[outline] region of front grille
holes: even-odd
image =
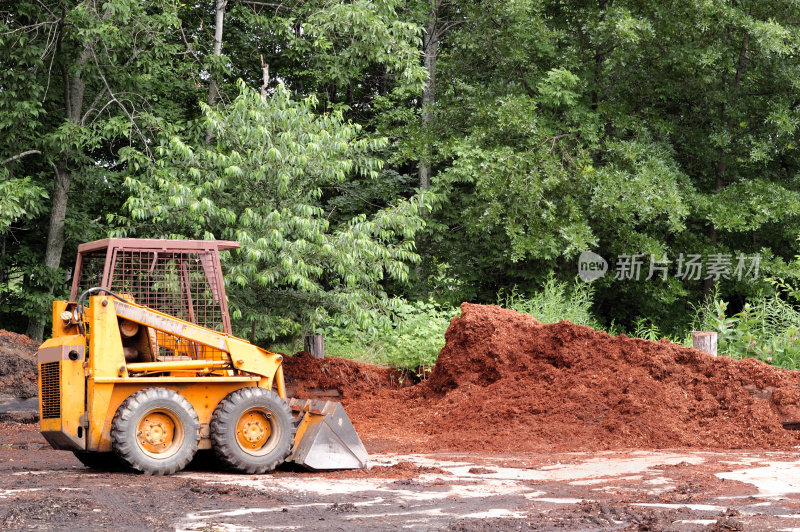
[[[42,419],[53,419],[61,417],[60,398],[60,361],[44,363],[40,365],[41,385],[40,397],[42,410]]]

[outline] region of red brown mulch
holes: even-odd
[[[422,474],[432,474],[446,476],[451,476],[452,473],[438,467],[424,466],[419,465],[406,461],[401,461],[393,465],[389,466],[374,465],[368,469],[345,471],[336,471],[327,473],[327,475],[333,478],[353,478],[364,477],[375,478],[404,479],[415,478]]]
[[[317,359],[307,352],[300,352],[292,356],[284,358],[283,369],[287,384],[294,392],[293,396],[304,399],[315,397],[315,392],[322,390],[335,390],[341,398],[347,398],[374,394],[383,389],[395,389],[411,385],[410,380],[399,370],[381,367],[340,358],[332,357]]]
[[[36,358],[38,343],[25,336],[0,329],[0,395],[25,398],[37,396],[37,377]]]
[[[408,390],[382,391],[378,398],[358,398],[344,403],[362,437],[393,441],[406,451],[577,451],[632,448],[788,448],[800,444],[800,432],[784,430],[783,421],[800,421],[800,373],[778,369],[752,359],[740,360],[714,356],[665,341],[653,342],[608,334],[567,322],[545,325],[528,316],[494,306],[463,304],[461,317],[453,319],[446,334],[446,344],[429,379]]]

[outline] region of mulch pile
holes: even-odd
[[[0,329],[0,395],[25,398],[37,396],[37,378],[36,357],[38,344],[26,336],[17,334]]]
[[[302,351],[292,356],[284,358],[283,368],[287,384],[295,398],[316,398],[319,391],[326,390],[335,390],[338,397],[345,398],[372,394],[385,388],[394,389],[411,385],[410,380],[400,371],[333,357],[317,359],[308,353]]]
[[[378,448],[390,448],[386,441],[395,441],[406,451],[577,451],[632,448],[787,448],[800,444],[800,432],[785,430],[783,422],[800,422],[800,373],[775,368],[754,359],[737,360],[714,356],[665,341],[653,342],[608,334],[567,322],[543,325],[532,317],[494,306],[463,304],[461,316],[452,321],[446,335],[446,344],[428,380],[408,390],[384,391],[344,403],[357,429],[367,438],[376,438]]]
[[[800,444],[800,431],[784,429],[784,423],[800,423],[800,372],[781,370],[752,359],[738,360],[714,356],[665,341],[654,342],[611,335],[567,322],[544,325],[532,317],[497,307],[464,303],[460,317],[453,319],[446,333],[446,343],[428,380],[412,386],[399,371],[335,358],[315,359],[306,352],[284,359],[286,382],[295,397],[315,397],[340,399],[368,449],[403,452],[462,451],[494,452],[573,451],[642,448],[731,448],[786,449]],[[18,388],[16,396],[35,396],[35,344],[24,337],[0,331],[0,394]],[[27,355],[10,357],[14,349]]]

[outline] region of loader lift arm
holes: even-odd
[[[203,345],[227,354],[229,360],[203,360],[126,363],[127,373],[140,372],[145,373],[190,370],[202,371],[207,369],[228,370],[248,373],[260,376],[259,386],[270,389],[274,379],[278,395],[283,399],[287,399],[282,367],[283,355],[267,351],[237,338],[176,318],[129,301],[123,297],[108,290],[100,289],[114,297],[113,304],[117,317],[198,344]]]

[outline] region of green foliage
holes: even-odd
[[[30,177],[11,179],[5,171],[0,166],[0,234],[6,233],[10,228],[11,224],[18,220],[30,220],[40,214],[44,209],[44,203],[47,198],[47,192],[35,183]]]
[[[333,355],[387,365],[404,369],[414,373],[419,378],[425,378],[432,369],[445,342],[444,335],[451,319],[458,315],[458,309],[443,307],[428,302],[399,303],[392,314],[390,327],[368,334],[357,334],[351,329],[336,327],[325,328],[327,346],[325,350]]]
[[[634,323],[634,330],[630,336],[637,338],[645,339],[651,341],[657,341],[664,337],[658,326],[653,323],[649,320],[645,318],[641,318]]]
[[[445,37],[437,62],[437,100],[431,125],[422,131],[418,115],[390,105],[381,130],[397,136],[396,163],[411,166],[425,154],[433,157],[432,187],[440,197],[430,221],[431,235],[423,250],[423,283],[444,301],[456,285],[465,299],[491,301],[499,288],[531,290],[554,272],[561,281],[574,276],[576,256],[589,248],[606,257],[635,253],[676,256],[680,253],[761,253],[763,272],[776,275],[785,266],[800,217],[799,159],[796,155],[798,111],[786,95],[793,93],[800,67],[800,34],[792,29],[799,7],[780,2],[666,4],[621,2],[593,4],[501,2],[458,4],[457,25]],[[597,312],[631,330],[642,314],[670,335],[685,326],[680,317],[704,292],[703,282],[671,280],[660,283],[616,283],[608,277],[596,283]],[[748,297],[758,292],[758,284],[723,280],[721,288],[725,297]],[[455,283],[440,283],[443,269]]]
[[[150,146],[155,131],[184,122],[189,111],[181,104],[193,86],[187,75],[188,65],[179,54],[183,47],[175,30],[180,25],[176,2],[169,0],[146,3],[116,0],[99,3],[84,1],[58,2],[21,2],[5,3],[0,11],[0,177],[0,323],[24,331],[26,319],[49,321],[52,298],[63,298],[69,284],[68,268],[45,268],[46,242],[52,241],[50,260],[66,265],[74,261],[76,246],[84,241],[107,236],[106,213],[117,211],[127,192],[120,186],[118,150],[127,145]],[[51,204],[66,189],[66,208],[51,209]]]
[[[333,81],[340,86],[345,86],[362,71],[365,62],[385,65],[388,71],[397,74],[404,84],[420,90],[425,75],[419,64],[420,54],[418,46],[422,29],[417,25],[399,18],[396,9],[403,4],[395,0],[368,1],[356,0],[348,3],[332,3],[310,14],[303,25],[303,39],[307,39],[314,53],[309,59],[309,65],[320,79]],[[341,54],[340,47],[346,47],[346,52]],[[296,47],[301,44],[295,40]]]
[[[727,314],[728,303],[717,298],[711,300],[697,309],[693,326],[695,330],[718,332],[718,354],[734,358],[753,357],[776,366],[792,369],[800,369],[800,311],[777,296],[756,298],[745,304],[742,310],[731,315]],[[691,345],[691,335],[686,340],[687,345]]]
[[[775,289],[777,293],[784,294],[789,298],[800,304],[800,284],[797,279],[800,278],[800,255],[796,254],[791,262],[787,264],[785,269],[781,270],[780,274],[766,279],[769,284]],[[800,236],[795,240],[800,244]]]
[[[255,322],[258,342],[331,326],[366,335],[382,334],[411,318],[404,305],[438,304],[442,312],[463,301],[504,303],[550,321],[566,318],[650,338],[685,334],[692,303],[701,301],[710,286],[701,280],[614,281],[612,274],[587,286],[571,287],[577,254],[590,248],[612,262],[619,254],[760,254],[762,271],[781,295],[796,299],[800,280],[795,238],[800,232],[800,110],[795,97],[800,71],[800,6],[775,0],[731,2],[442,2],[386,0],[253,2],[227,3],[221,58],[213,56],[214,3],[87,1],[52,3],[22,0],[4,5],[0,19],[0,139],[0,237],[0,318],[6,327],[23,328],[25,318],[47,316],[49,291],[63,295],[67,271],[47,271],[42,267],[56,167],[71,174],[62,268],[72,262],[77,243],[109,234],[241,239],[243,248],[224,257],[237,331],[247,336]],[[718,300],[735,301],[756,297],[765,283],[721,279]],[[431,160],[431,188],[423,198],[416,191],[419,159]],[[220,82],[220,108],[204,108],[210,75]],[[433,103],[421,109],[430,60],[436,64]],[[438,54],[422,62],[422,47],[432,32],[439,37]],[[262,63],[270,66],[266,100],[241,86],[262,87]],[[749,317],[730,317],[749,330],[759,299],[752,299]]]
[[[261,57],[269,65],[270,75],[300,95],[317,94],[325,107],[349,107],[353,115],[366,122],[374,111],[370,103],[381,95],[395,90],[406,96],[418,93],[426,76],[420,62],[420,40],[422,28],[403,14],[404,3],[397,0],[330,2],[319,0],[289,0],[271,7],[266,4],[230,4],[225,27],[224,60],[230,71],[226,73],[227,80],[244,79],[253,86],[261,85]],[[209,43],[202,40],[195,45],[207,48]],[[230,92],[235,95],[235,86]]]
[[[409,264],[419,260],[414,250],[414,235],[424,225],[419,213],[424,200],[420,197],[397,201],[369,216],[357,214],[334,225],[322,204],[324,188],[343,184],[357,175],[374,180],[383,164],[370,153],[385,146],[384,139],[359,137],[360,127],[344,119],[340,111],[316,115],[314,97],[296,102],[281,85],[266,99],[241,83],[239,96],[229,105],[216,109],[203,106],[207,125],[215,139],[213,145],[196,144],[177,136],[166,138],[156,150],[157,159],[152,161],[141,152],[130,150],[124,154],[133,174],[125,181],[132,194],[124,206],[130,217],[114,218],[125,225],[117,232],[129,234],[233,239],[243,247],[225,259],[234,319],[245,332],[255,319],[266,339],[294,334],[330,323],[367,329],[381,321],[381,314],[398,306],[381,287],[384,280],[407,281]]]
[[[591,284],[576,280],[571,287],[568,283],[559,281],[550,275],[540,291],[536,292],[529,296],[522,295],[516,286],[509,291],[502,290],[498,293],[497,304],[506,308],[531,315],[543,323],[554,323],[564,320],[577,324],[586,325],[596,328],[600,327],[591,311],[593,302],[594,292]]]

